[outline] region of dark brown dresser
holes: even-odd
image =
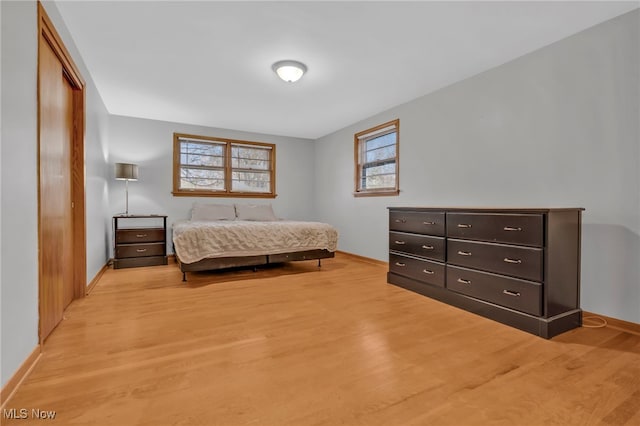
[[[166,224],[167,216],[161,215],[119,215],[113,216],[114,248],[114,258],[113,265],[114,269],[144,266],[164,265],[168,264],[166,252]]]
[[[429,208],[391,207],[389,211],[389,263],[388,282],[545,338],[549,338],[582,325],[582,313],[580,306],[580,257],[582,208],[523,209],[461,208]]]

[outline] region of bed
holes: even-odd
[[[338,231],[327,223],[284,220],[278,220],[272,212],[267,214],[254,209],[249,211],[236,205],[233,214],[229,211],[224,214],[198,214],[198,206],[194,206],[192,219],[175,222],[173,226],[173,243],[177,261],[183,274],[183,281],[186,281],[186,272],[212,270],[244,266],[257,266],[267,264],[306,260],[318,260],[318,267],[321,259],[334,257],[337,246]]]

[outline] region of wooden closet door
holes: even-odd
[[[73,129],[73,90],[63,71],[63,66],[47,41],[40,38],[39,89],[40,126],[39,167],[40,171],[39,182],[40,265],[40,308],[41,324],[40,336],[43,341],[62,319],[64,310],[74,298],[72,259],[73,247],[71,196],[71,152]]]

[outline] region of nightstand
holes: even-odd
[[[114,251],[114,258],[113,265],[114,269],[145,266],[162,265],[167,265],[166,240],[166,215],[115,215],[113,219]]]

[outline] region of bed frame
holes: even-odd
[[[318,267],[321,267],[321,259],[335,257],[335,252],[331,252],[327,250],[320,249],[314,250],[254,256],[231,257],[209,258],[192,263],[182,263],[177,255],[175,257],[183,274],[183,282],[186,282],[186,272],[214,270],[236,267],[240,267],[253,266],[255,271],[257,266],[269,264],[308,260],[318,260]]]

